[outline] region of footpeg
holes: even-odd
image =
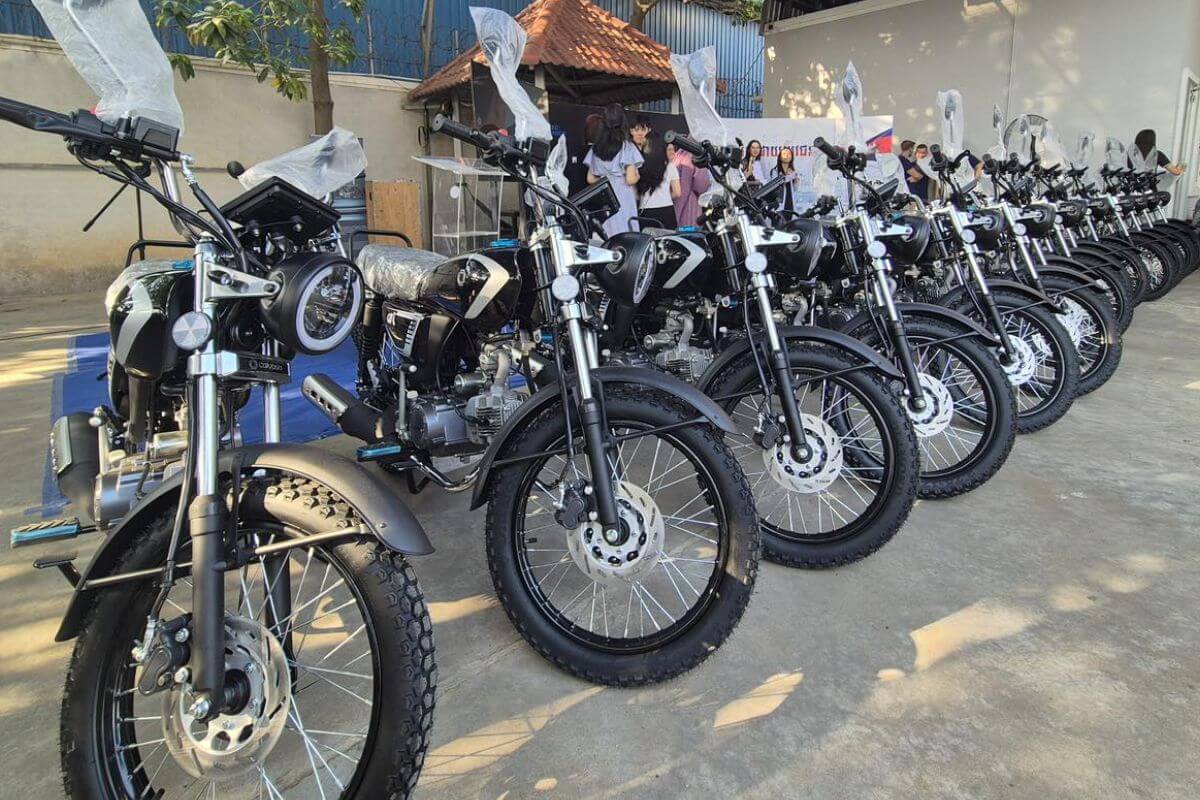
[[[57,568],[60,572],[73,587],[77,587],[81,580],[81,576],[73,563],[78,553],[71,552],[63,554],[44,556],[34,561],[33,565],[35,569]]]
[[[82,533],[93,531],[95,526],[83,526],[77,517],[46,520],[36,523],[27,524],[13,529],[10,534],[10,548],[17,548],[52,541],[75,538]]]

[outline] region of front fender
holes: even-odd
[[[1059,264],[1047,264],[1038,269],[1041,276],[1052,276],[1069,278],[1092,289],[1103,290],[1103,288],[1092,271]]]
[[[419,521],[405,505],[396,499],[394,491],[375,474],[353,461],[310,445],[268,444],[225,450],[220,453],[220,471],[230,475],[236,470],[243,474],[265,469],[311,480],[327,487],[345,500],[382,543],[394,551],[410,555],[426,555],[434,549]],[[82,574],[81,587],[89,580],[111,575],[120,559],[136,541],[138,534],[148,521],[177,506],[183,476],[177,474],[156,487],[116,526],[109,531]],[[77,589],[68,605],[56,637],[56,642],[75,638],[98,590]]]
[[[614,384],[627,384],[657,389],[672,395],[693,408],[724,432],[731,433],[737,430],[726,412],[713,400],[696,387],[668,374],[651,368],[610,366],[591,370],[592,377],[603,385]],[[550,404],[560,401],[560,385],[557,380],[538,391],[528,400],[520,405],[515,412],[493,438],[478,465],[478,476],[472,493],[471,508],[476,509],[485,502],[490,481],[492,465],[505,443],[530,419]]]
[[[965,328],[978,337],[993,345],[999,344],[999,337],[968,316],[952,308],[929,303],[915,302],[900,302],[895,305],[902,318],[910,316],[924,316],[931,317],[959,328]],[[863,311],[842,326],[843,330],[855,330],[870,320],[869,312]]]
[[[985,281],[990,291],[1005,290],[1017,294],[1029,300],[1030,304],[1044,304],[1051,312],[1059,314],[1066,313],[1064,309],[1058,307],[1051,297],[1035,288],[1013,280],[989,278]],[[956,310],[961,307],[974,307],[968,295],[968,287],[960,285],[947,292],[940,300],[940,304]]]
[[[850,353],[891,378],[903,378],[903,373],[894,364],[877,351],[859,340],[840,331],[816,326],[780,326],[778,330],[781,338],[789,344],[811,342],[828,345]],[[698,388],[707,394],[717,376],[732,362],[749,353],[750,339],[743,338],[721,351],[706,370],[697,383]]]

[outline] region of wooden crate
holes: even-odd
[[[423,248],[420,187],[413,181],[400,180],[387,182],[367,181],[366,188],[367,227],[373,230],[393,230],[402,232],[410,238],[414,248]],[[393,237],[371,236],[370,242],[382,244],[396,244],[401,243]]]

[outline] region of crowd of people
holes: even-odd
[[[581,163],[578,180],[593,184],[607,177],[619,202],[619,211],[602,224],[607,235],[647,227],[670,229],[696,225],[700,210],[699,199],[710,187],[709,171],[695,167],[691,155],[666,143],[644,115],[632,117],[621,105],[613,103],[602,112],[587,116],[584,128],[587,151]],[[758,139],[746,144],[742,173],[748,183],[764,184],[784,176],[778,202],[780,210],[796,211],[800,177],[792,148],[782,147],[772,161]],[[908,139],[902,141],[899,155],[909,194],[924,201],[936,200],[942,187],[920,166],[931,155],[927,145]],[[1156,145],[1154,132],[1147,130],[1139,133],[1133,146],[1147,158]],[[1160,153],[1157,157],[1160,166],[1177,175],[1183,170]],[[968,160],[978,179],[984,169],[981,160],[972,153]]]

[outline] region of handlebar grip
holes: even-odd
[[[946,167],[949,163],[939,144],[931,144],[929,148],[931,159],[931,163],[935,169],[940,170]]]
[[[696,157],[702,157],[706,155],[705,147],[700,143],[681,133],[671,130],[664,135],[663,140],[665,144],[672,144],[676,147],[687,152]]]
[[[484,134],[464,124],[455,121],[440,113],[435,116],[431,127],[433,132],[447,135],[486,150],[491,146],[491,140]]]
[[[813,147],[819,150],[826,155],[828,159],[832,162],[840,161],[843,155],[842,149],[828,142],[822,137],[817,136],[813,142]]]

